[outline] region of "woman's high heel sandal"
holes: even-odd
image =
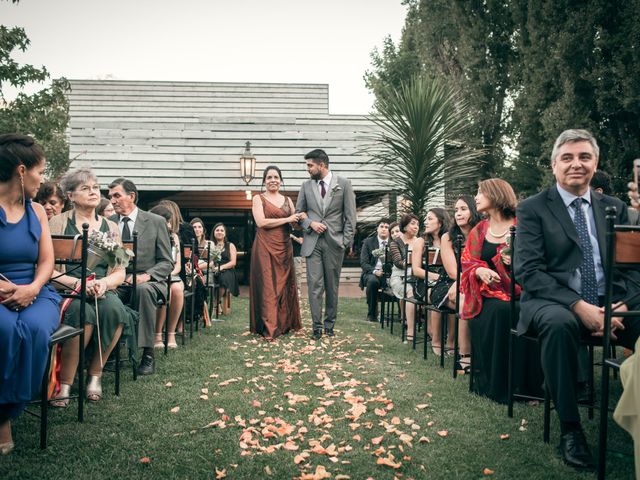
[[[464,372],[465,375],[470,374],[471,370],[471,355],[469,354],[460,354],[456,366],[456,370]]]
[[[60,390],[54,399],[49,402],[51,406],[59,408],[67,408],[70,402],[69,396],[70,396],[71,385],[67,384],[61,383]]]
[[[101,377],[93,375],[89,375],[86,391],[86,398],[91,401],[96,402],[100,400],[102,396]]]

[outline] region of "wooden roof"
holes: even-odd
[[[248,189],[240,178],[239,161],[246,141],[250,141],[252,153],[257,157],[256,176],[260,177],[265,166],[275,164],[282,169],[287,190],[296,190],[307,177],[303,155],[315,148],[323,148],[330,157],[332,171],[350,178],[356,190],[389,190],[381,182],[375,168],[366,163],[367,158],[359,153],[375,126],[363,116],[333,115],[328,114],[328,86],[313,84],[267,84],[88,80],[71,80],[69,137],[72,166],[90,165],[104,184],[117,177],[124,176],[134,181],[141,191],[243,191]],[[260,178],[251,182],[251,189],[259,190]]]

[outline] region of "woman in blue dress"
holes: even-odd
[[[17,134],[0,134],[0,246],[0,336],[0,455],[10,454],[14,446],[11,434],[11,421],[21,413],[28,402],[39,393],[47,358],[49,339],[59,323],[59,311],[60,297],[48,283],[54,267],[54,253],[46,213],[41,205],[31,202],[43,180],[46,162],[42,148],[30,137]]]

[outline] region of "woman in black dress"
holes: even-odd
[[[221,223],[217,223],[213,228],[210,236],[214,248],[221,251],[221,257],[216,272],[218,272],[218,281],[220,285],[220,298],[222,302],[222,306],[223,314],[227,314],[230,307],[230,295],[237,297],[239,294],[239,287],[235,268],[237,260],[237,250],[234,244],[228,241],[227,236],[226,227]]]
[[[480,182],[475,200],[478,212],[485,214],[487,218],[474,227],[469,234],[462,255],[462,266],[461,291],[464,295],[462,317],[469,322],[472,350],[472,367],[474,371],[474,388],[476,392],[501,403],[507,403],[508,363],[508,347],[510,328],[517,324],[519,308],[512,319],[510,309],[511,281],[509,267],[511,261],[511,249],[507,243],[510,227],[516,223],[515,212],[517,200],[513,189],[506,181],[499,179],[489,179]],[[530,343],[516,338],[514,355],[515,387],[517,393],[541,396],[542,378],[538,351]],[[516,298],[520,296],[520,287],[515,285]]]

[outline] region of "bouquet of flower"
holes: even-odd
[[[215,245],[217,246],[213,246],[210,250],[210,261],[216,263],[220,262],[221,260],[223,248],[222,247]]]
[[[379,248],[372,250],[372,252],[371,252],[373,256],[379,258],[383,258],[385,255],[385,249],[383,248]]]
[[[115,241],[115,235],[111,232],[92,231],[89,235],[88,256],[88,270],[94,270],[97,265],[104,261],[108,264],[110,268],[119,267],[126,268],[134,254],[132,250],[123,248],[120,244]]]

